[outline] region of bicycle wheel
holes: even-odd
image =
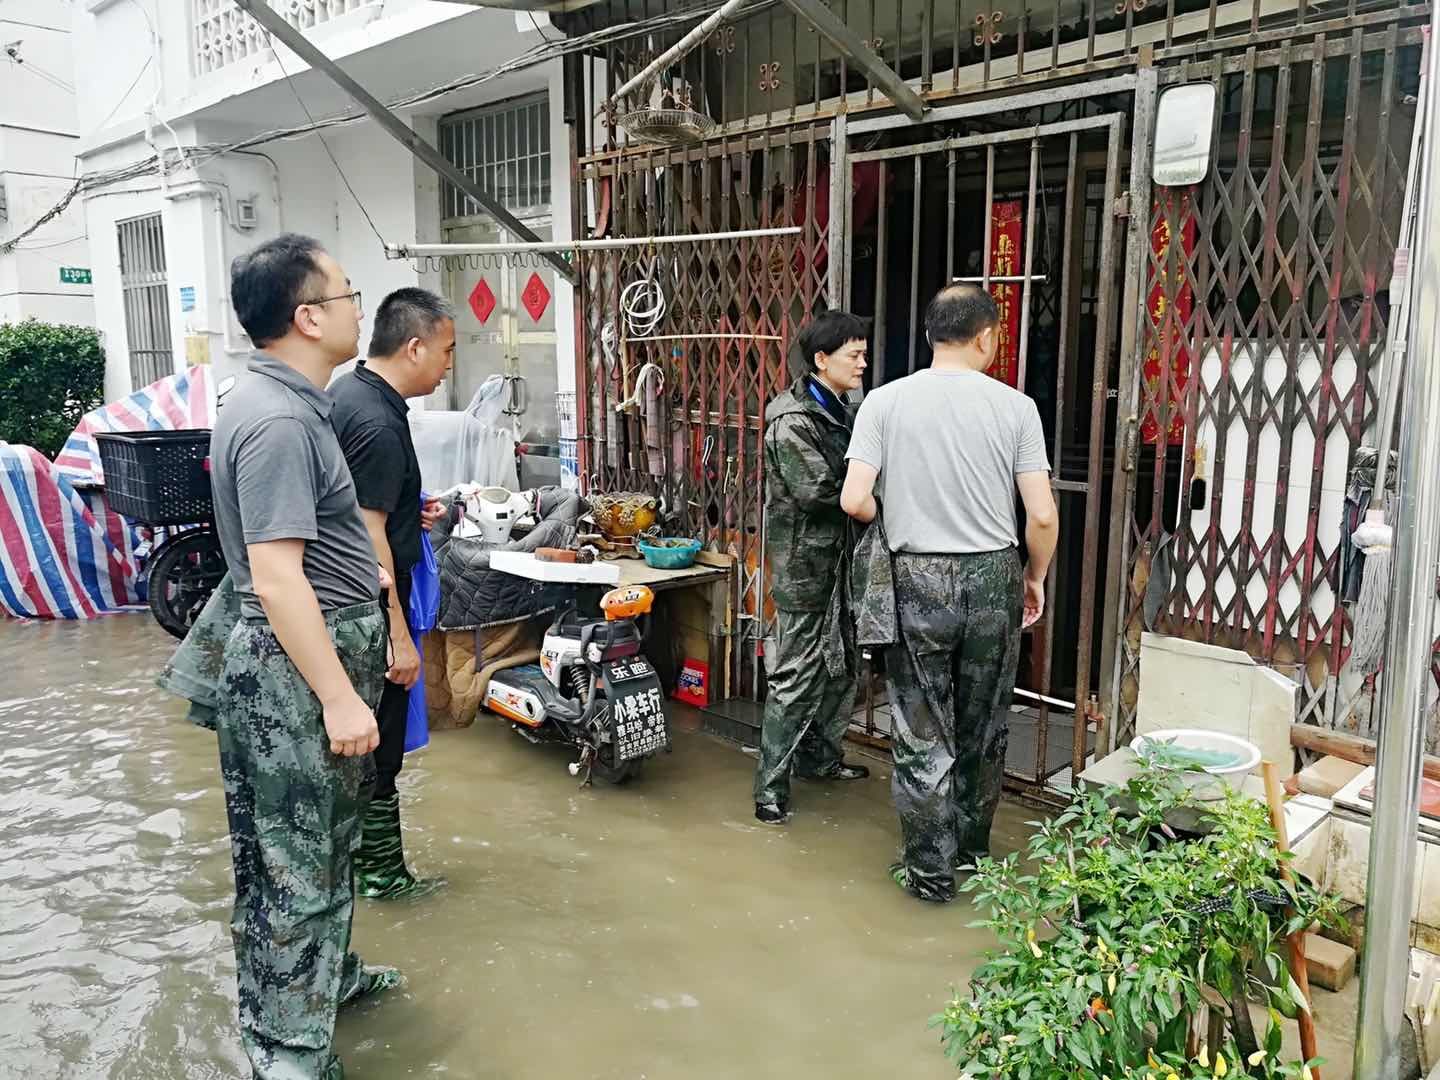
[[[217,533],[210,529],[196,529],[181,534],[165,544],[152,562],[149,573],[148,596],[151,611],[159,625],[176,638],[184,638],[227,570]]]

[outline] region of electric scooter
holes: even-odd
[[[612,590],[599,602],[603,618],[582,617],[574,603],[557,616],[544,637],[539,663],[504,670],[492,676],[481,705],[511,722],[512,730],[533,743],[560,742],[574,746],[580,758],[569,765],[570,775],[620,784],[634,776],[646,759],[669,747],[669,728],[664,696],[656,670],[642,652],[644,625],[655,601],[652,589],[634,584]]]

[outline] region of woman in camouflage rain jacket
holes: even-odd
[[[843,396],[859,386],[865,366],[869,321],[843,312],[827,312],[814,319],[798,336],[809,370],[767,407],[764,452],[766,483],[766,559],[770,569],[777,624],[764,652],[768,685],[755,787],[756,819],[768,824],[782,824],[788,815],[790,773],[813,779],[860,779],[869,771],[843,762],[841,740],[848,723],[856,684],[852,670],[833,675],[827,662],[827,610],[853,540],[852,527],[839,502],[854,412]]]

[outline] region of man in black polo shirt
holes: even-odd
[[[419,677],[420,660],[407,626],[411,573],[421,557],[421,533],[439,513],[439,503],[420,506],[421,477],[409,427],[407,398],[427,395],[435,391],[452,366],[455,347],[453,311],[441,297],[420,288],[401,288],[385,298],[377,309],[368,358],[329,387],[334,403],[332,422],[353,479],[359,506],[380,561],[396,582],[389,595],[388,621],[391,657],[377,715],[380,743],[375,751],[376,787],[365,816],[361,846],[354,858],[357,892],[364,897],[387,899],[427,892],[444,882],[414,878],[405,864],[396,781],[403,763],[408,693]]]

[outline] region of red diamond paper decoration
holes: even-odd
[[[469,295],[468,301],[471,309],[481,324],[485,324],[496,306],[496,301],[493,293],[487,281],[482,277]]]
[[[522,302],[534,321],[538,323],[549,303],[551,295],[538,273],[532,273],[526,285],[521,297]]]

